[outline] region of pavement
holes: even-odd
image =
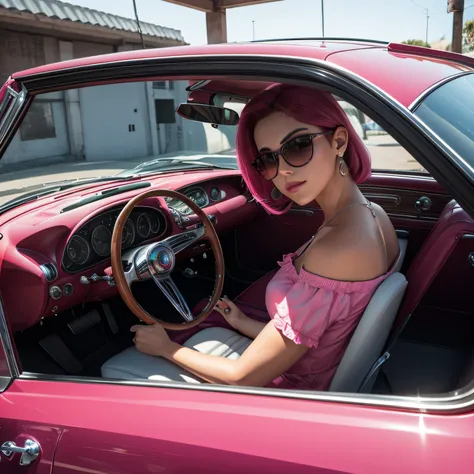
[[[141,162],[148,161],[149,157],[140,159],[123,161],[79,162],[62,162],[41,166],[31,167],[31,163],[25,164],[25,168],[3,172],[0,168],[0,205],[24,193],[42,188],[43,184],[74,178],[83,178],[104,176],[117,174],[126,169],[132,168]],[[373,169],[389,170],[422,171],[424,170],[411,156],[388,135],[373,135],[364,141],[371,155]]]

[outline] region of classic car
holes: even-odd
[[[0,91],[0,473],[65,473],[220,472],[327,473],[473,473],[474,454],[474,59],[458,54],[401,44],[363,40],[314,38],[131,51],[71,60],[13,73]],[[270,84],[285,82],[330,90],[357,124],[372,156],[372,176],[359,186],[367,199],[383,207],[396,227],[402,258],[396,271],[376,290],[353,335],[328,391],[293,390],[189,382],[129,373],[125,355],[133,344],[132,324],[161,322],[172,338],[192,346],[204,329],[227,326],[224,319],[211,310],[222,293],[229,296],[250,316],[266,322],[264,289],[283,255],[296,249],[310,238],[324,218],[316,203],[292,209],[282,216],[269,215],[247,190],[236,163],[235,134],[240,110],[252,96]]]

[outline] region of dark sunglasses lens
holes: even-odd
[[[254,162],[254,166],[257,171],[263,178],[268,180],[274,178],[277,173],[277,169],[278,165],[276,160],[274,154],[270,153],[264,153],[259,155]]]
[[[313,153],[313,141],[311,135],[304,135],[302,136],[296,137],[284,145],[282,152],[288,164],[295,167],[299,167],[304,165],[310,161],[312,157]]]

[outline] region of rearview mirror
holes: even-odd
[[[237,125],[239,120],[239,115],[233,110],[228,108],[205,104],[183,103],[178,106],[176,113],[184,118],[195,121],[221,125]]]

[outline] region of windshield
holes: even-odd
[[[429,94],[416,110],[415,114],[462,157],[470,166],[474,166],[474,74],[469,74],[446,83]]]
[[[159,81],[104,85],[38,95],[34,100],[17,133],[0,161],[0,206],[20,198],[30,198],[49,189],[85,183],[111,176],[115,179],[123,179],[138,174],[166,172],[177,169],[181,170],[214,167],[236,169],[235,144],[236,126],[220,126],[216,128],[210,124],[190,121],[178,116],[175,111],[179,104],[187,101],[189,81]],[[242,104],[232,105],[239,113]]]

